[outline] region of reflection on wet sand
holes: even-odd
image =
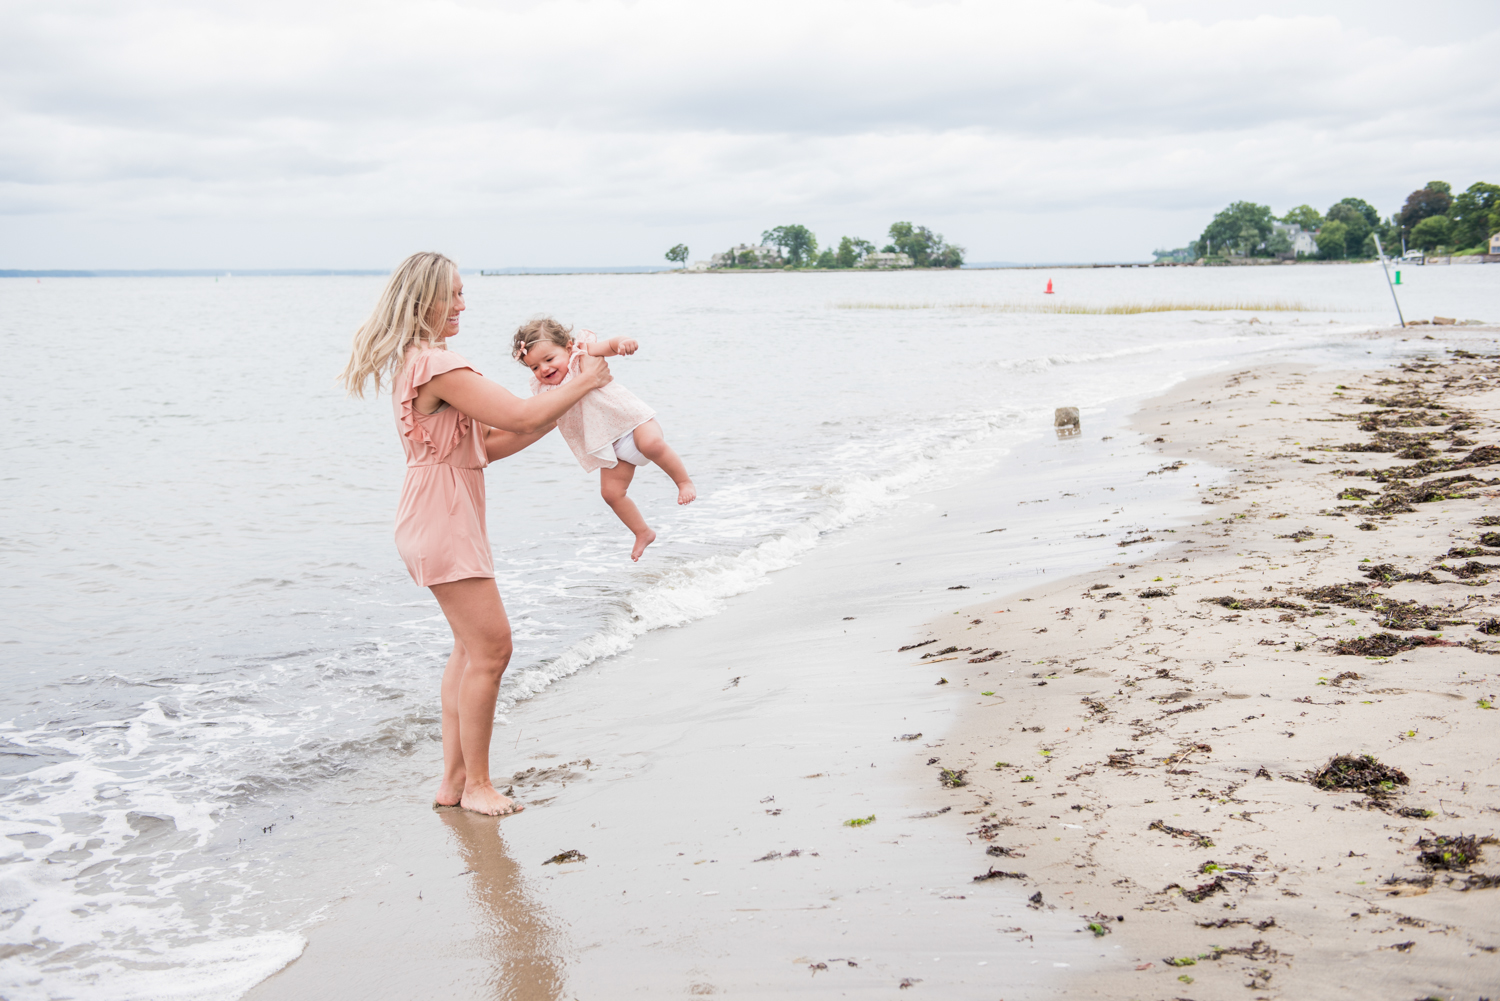
[[[443,809],[437,814],[454,835],[461,856],[471,873],[469,896],[476,906],[476,938],[479,948],[491,957],[492,972],[486,982],[494,998],[509,1001],[553,1001],[562,997],[564,982],[557,932],[546,920],[525,890],[520,866],[510,856],[500,831],[500,820],[454,809]]]

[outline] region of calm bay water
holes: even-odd
[[[388,400],[347,401],[333,385],[352,331],[377,297],[379,278],[231,279],[96,279],[0,282],[0,333],[10,360],[0,384],[13,419],[5,447],[3,680],[0,707],[0,993],[9,998],[232,997],[296,953],[301,941],[264,899],[270,874],[236,863],[233,848],[269,797],[310,794],[380,755],[399,754],[435,737],[436,684],[449,637],[433,602],[406,577],[390,537],[402,466]],[[641,354],[614,362],[615,376],[658,410],[668,439],[686,459],[703,499],[684,509],[659,470],[642,470],[631,492],[662,537],[638,566],[628,560],[630,540],[560,441],[550,440],[489,469],[490,526],[502,591],[516,628],[517,656],[503,691],[503,711],[652,630],[702,619],[841,529],[890,509],[935,478],[963,476],[965,454],[1038,433],[1057,404],[1094,407],[1221,366],[1277,358],[1348,364],[1371,347],[1350,335],[1393,320],[1379,269],[1351,267],[967,272],[948,274],[470,277],[463,335],[451,344],[487,375],[522,393],[526,374],[505,353],[511,329],[537,312],[643,343]],[[1500,319],[1500,267],[1409,269],[1406,314]],[[1300,300],[1314,311],[1110,316],[997,313],[942,304],[1063,301],[1102,304],[1159,300]],[[846,303],[932,305],[921,309],[840,308]]]

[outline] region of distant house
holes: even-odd
[[[887,269],[894,268],[910,268],[914,266],[914,261],[910,255],[903,253],[881,252],[870,252],[865,255],[860,263],[860,267],[869,268]]]
[[[713,268],[719,268],[739,266],[772,266],[779,265],[781,261],[777,248],[767,245],[750,245],[740,244],[725,252],[713,254],[709,266]]]
[[[1488,253],[1491,255],[1500,255],[1500,233],[1496,233],[1489,238],[1489,248]]]
[[[1307,255],[1312,256],[1317,253],[1315,233],[1304,230],[1299,224],[1279,223],[1273,223],[1274,228],[1285,233],[1292,244],[1291,254],[1295,256]]]

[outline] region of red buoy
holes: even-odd
[[[1045,290],[1045,294],[1054,294],[1052,279],[1048,279],[1047,286]]]

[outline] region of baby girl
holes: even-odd
[[[600,470],[602,497],[636,537],[630,558],[637,561],[656,536],[626,493],[637,467],[655,461],[678,487],[678,504],[688,504],[696,498],[696,490],[679,456],[665,441],[654,411],[617,381],[587,394],[558,420],[557,427],[585,471]],[[532,395],[548,391],[572,378],[581,354],[604,357],[634,354],[639,346],[636,340],[618,337],[600,341],[586,329],[576,342],[569,329],[551,318],[539,318],[520,327],[513,338],[513,356],[532,371]]]

